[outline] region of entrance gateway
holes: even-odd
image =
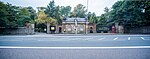
[[[61,33],[75,34],[85,34],[87,30],[87,33],[91,33],[89,32],[92,31],[92,33],[96,32],[96,24],[89,23],[87,19],[85,18],[65,18],[64,20],[63,18],[62,24],[57,26],[56,31],[56,32]],[[91,30],[91,28],[92,28],[92,29]]]

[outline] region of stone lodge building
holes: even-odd
[[[63,20],[61,25],[57,25],[56,28],[56,32],[54,33],[62,33],[75,34],[81,34],[92,33],[96,33],[96,24],[90,23],[88,22],[86,18],[67,18],[63,19]]]

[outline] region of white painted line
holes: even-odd
[[[74,38],[72,39],[68,39],[71,40],[78,40],[78,38]]]
[[[119,38],[117,37],[112,40],[117,40]]]
[[[82,39],[87,41],[89,40],[92,40],[94,38],[86,38]]]
[[[45,41],[43,40],[36,40],[39,41]]]
[[[0,40],[1,41],[10,41],[8,42],[13,41],[24,41],[22,40]]]
[[[2,48],[26,48],[30,49],[28,48],[33,49],[114,49],[119,48],[117,49],[124,48],[150,48],[150,46],[133,46],[119,47],[20,47],[6,46],[0,46],[0,50]]]
[[[103,37],[97,40],[102,40],[106,38]]]
[[[47,35],[43,36],[45,35],[39,35],[33,36],[35,35],[31,36],[33,35],[29,36],[0,36],[1,37],[5,37],[3,38],[7,37],[5,38],[9,37],[13,37],[17,38],[15,37],[19,38],[23,38],[21,37],[26,38],[24,37],[31,38],[29,37],[38,38],[46,37],[50,37],[57,38],[55,37],[60,38],[67,38],[65,37],[69,38],[72,37],[70,38],[75,37],[86,37],[84,38],[88,37],[91,38],[91,36],[51,36]],[[100,37],[98,36],[92,36],[93,37]]]
[[[142,37],[141,38],[142,40],[146,40]]]
[[[128,36],[128,40],[131,40],[130,36],[129,38]]]
[[[36,40],[39,41],[63,41],[61,40]]]

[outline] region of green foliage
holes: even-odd
[[[74,9],[72,13],[71,12],[71,17],[77,17],[84,18],[86,15],[87,10],[86,10],[84,5],[80,4],[79,4],[75,7],[74,8]]]
[[[39,11],[38,14],[38,19],[36,19],[36,22],[39,24],[45,23],[43,24],[50,23],[52,25],[56,25],[56,19],[54,18],[48,17],[45,13],[44,11]]]
[[[36,12],[33,8],[29,6],[28,8],[27,6],[27,10],[28,10],[30,14],[30,18],[33,20],[35,20],[35,19],[37,16]]]
[[[89,23],[96,23],[97,22],[97,18],[95,13],[88,12],[90,13],[86,14],[88,15],[88,19]]]
[[[18,17],[15,18],[17,18],[17,22],[18,26],[24,26],[25,22],[30,21],[31,20],[30,15],[30,14],[26,8],[20,8],[20,12],[17,13]]]
[[[28,21],[34,20],[34,17],[31,17],[31,14],[32,16],[34,12],[35,14],[35,11],[31,13],[28,8],[24,8],[15,6],[12,6],[12,5],[8,3],[6,4],[0,1],[0,22],[1,20],[0,25],[1,23],[0,27],[5,27],[9,28],[20,27],[24,26],[25,22]],[[32,9],[33,10],[31,6],[30,9]]]
[[[4,3],[0,1],[0,22],[1,20],[0,25],[1,23],[0,27],[9,27],[7,28],[17,27],[17,22],[16,24],[17,19],[15,19],[15,18],[17,14],[16,15],[17,10],[16,12],[17,7],[15,6],[13,6],[10,4],[9,3],[5,4]]]
[[[146,1],[119,1],[115,3],[112,8],[114,9],[110,12],[113,12],[111,13],[112,17],[115,17],[111,19],[115,20],[117,22],[121,23],[120,24],[129,26],[133,27],[137,27],[146,25],[146,23],[148,19],[145,19],[145,12],[142,12],[145,6],[144,6]]]
[[[150,14],[150,10],[149,5],[150,7],[150,1],[134,1],[125,0],[121,1],[117,1],[112,7],[113,8],[109,10],[107,7],[106,7],[104,11],[105,11],[105,13],[101,15],[99,19],[98,24],[104,25],[108,25],[110,26],[116,22],[119,22],[119,25],[124,25],[126,27],[136,27],[145,26],[149,26],[150,20],[149,21],[150,17],[149,19]]]
[[[45,11],[49,18],[50,17],[54,17],[56,12],[59,12],[55,10],[57,9],[56,8],[54,0],[50,1],[50,2],[47,6],[46,11]]]
[[[59,7],[61,6],[56,6],[54,0],[50,1],[50,2],[47,6],[45,12],[48,16],[50,18],[55,18],[56,19],[58,24],[61,24],[62,23],[62,19],[64,19],[61,17],[68,17],[69,16],[71,11],[71,7],[70,6],[66,6],[66,7],[63,6]]]
[[[69,16],[71,11],[71,7],[69,6],[63,7],[65,6],[61,6],[60,9],[60,14],[63,16],[68,17]]]
[[[57,21],[58,19],[58,23],[61,23],[60,20],[61,22],[60,17],[60,7],[55,5],[55,4],[54,0],[50,1],[50,2],[47,6],[46,11],[45,11],[49,18],[56,18]]]

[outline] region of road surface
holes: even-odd
[[[150,59],[150,35],[75,35],[71,34],[73,35],[14,35],[4,36],[0,36],[0,59]]]
[[[0,36],[0,46],[18,46],[35,47],[109,47],[109,46],[111,47],[116,46],[114,47],[119,46],[150,46],[150,35],[92,35],[94,36],[90,35],[69,35],[71,36],[67,35],[29,35],[23,36],[25,35],[19,36],[15,36],[16,35],[12,36]]]

